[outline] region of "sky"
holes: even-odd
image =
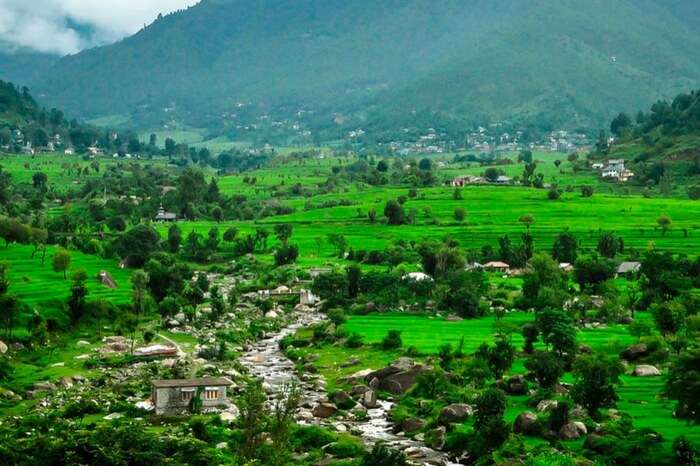
[[[113,42],[136,32],[146,24],[150,24],[160,13],[164,14],[196,4],[200,0],[0,0],[0,47],[10,51],[14,49],[30,49],[35,51],[65,55],[76,53],[85,48]]]

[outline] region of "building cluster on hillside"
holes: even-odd
[[[592,163],[591,168],[600,172],[600,176],[604,179],[622,182],[626,182],[634,176],[634,173],[625,167],[625,159],[608,159],[607,164],[603,163]]]

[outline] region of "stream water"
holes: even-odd
[[[278,345],[284,337],[294,334],[298,329],[324,321],[324,316],[316,311],[304,313],[297,313],[294,322],[273,335],[268,336],[249,347],[240,360],[250,373],[262,380],[270,400],[291,383],[295,381],[301,392],[302,406],[307,408],[327,400],[324,381],[316,374],[304,374],[300,377],[296,376],[294,363],[285,356]],[[298,420],[299,424],[330,424],[337,428],[341,425],[360,436],[369,444],[383,442],[388,446],[405,452],[410,461],[415,464],[449,466],[459,466],[450,461],[445,453],[428,448],[424,443],[393,433],[393,426],[386,416],[394,403],[379,399],[376,409],[368,409],[366,418],[362,420],[351,419],[329,420],[310,417],[308,409],[303,417],[300,408]]]

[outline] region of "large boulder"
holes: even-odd
[[[365,377],[365,380],[371,387],[385,390],[393,394],[400,394],[404,393],[415,384],[417,377],[427,368],[421,364],[418,364],[410,358],[400,358],[386,367],[372,372]],[[378,382],[373,382],[375,378]]]
[[[336,413],[337,411],[336,407],[330,403],[320,403],[314,407],[312,412],[315,417],[320,418],[326,418],[330,417]]]
[[[446,428],[443,426],[441,426],[428,432],[425,436],[426,443],[433,449],[441,449],[444,447],[445,441]]]
[[[33,389],[35,391],[53,391],[57,389],[56,385],[50,382],[38,382],[34,384]]]
[[[648,355],[649,353],[649,349],[647,345],[643,343],[638,343],[627,348],[620,353],[621,358],[627,361],[635,361]]]
[[[633,375],[641,377],[660,376],[661,374],[659,369],[652,365],[637,365],[633,371]]]
[[[561,427],[559,431],[559,437],[564,440],[574,440],[578,439],[583,435],[587,434],[587,430],[585,426],[582,422],[574,421],[576,422],[570,422]]]
[[[473,415],[474,411],[471,405],[460,403],[452,404],[445,407],[441,410],[439,417],[439,423],[448,424],[456,422],[461,422]]]
[[[531,435],[537,433],[538,427],[537,421],[538,419],[536,414],[530,411],[526,411],[519,414],[516,418],[514,422],[513,428],[513,432],[517,434]]]
[[[341,390],[336,392],[333,396],[333,401],[335,405],[342,409],[347,409],[355,404],[355,403],[347,392]]]
[[[423,429],[425,426],[425,422],[421,419],[416,417],[408,418],[401,423],[401,428],[403,431],[408,433],[417,431]]]
[[[505,390],[508,394],[515,395],[523,395],[527,394],[528,385],[523,375],[516,375],[508,379],[505,385]]]

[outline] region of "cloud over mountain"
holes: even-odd
[[[28,49],[40,52],[53,53],[62,55],[76,53],[85,48],[113,42],[133,33],[154,20],[159,13],[164,14],[196,4],[199,0],[10,0],[0,0],[0,45],[7,49]]]

